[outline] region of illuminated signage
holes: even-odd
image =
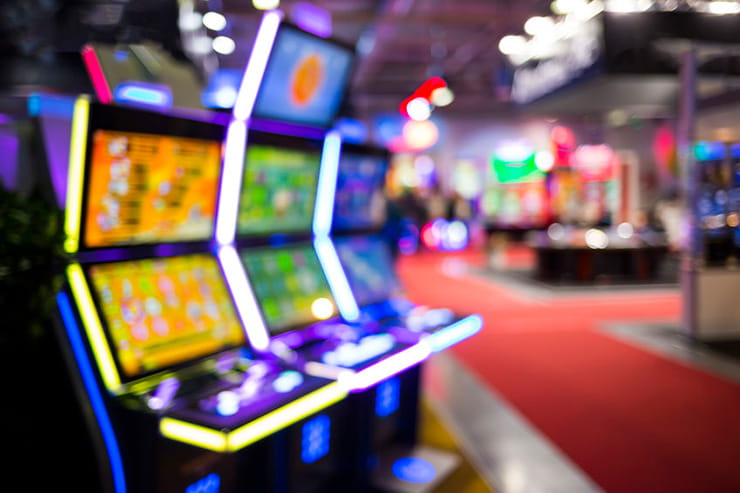
[[[572,36],[560,39],[554,42],[553,49],[554,53],[551,57],[541,60],[536,64],[522,66],[515,71],[512,89],[512,99],[516,102],[522,104],[531,102],[577,79],[596,63],[601,53],[602,28],[601,23],[602,18],[598,17],[582,24]]]

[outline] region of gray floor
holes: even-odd
[[[425,395],[432,407],[454,435],[465,452],[486,481],[499,493],[584,493],[601,491],[595,484],[552,444],[499,396],[486,388],[451,356],[442,353],[434,356],[427,366],[427,372],[434,372],[437,389],[425,389]]]
[[[443,353],[434,356],[427,365],[426,372],[432,373],[436,386],[426,385],[425,397],[442,420],[458,440],[459,444],[485,479],[497,493],[576,493],[601,491],[597,485],[521,415],[496,393],[484,387],[481,382],[453,357]],[[716,352],[709,347],[695,343],[686,338],[675,324],[645,324],[625,323],[606,326],[601,329],[611,336],[672,359],[700,368],[724,378],[740,382],[740,360]]]

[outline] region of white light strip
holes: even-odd
[[[315,236],[328,236],[330,232],[333,218],[333,211],[338,169],[341,150],[341,140],[340,133],[335,130],[327,133],[324,140],[318,182],[313,224],[313,232]]]
[[[423,361],[431,355],[431,347],[426,340],[423,340],[413,346],[386,358],[376,363],[371,366],[356,373],[352,378],[352,391],[362,391]]]
[[[346,321],[352,322],[357,320],[360,314],[358,306],[350,287],[349,282],[343,269],[333,243],[328,236],[319,236],[314,238],[314,247],[334,298],[341,316]]]
[[[238,312],[251,347],[257,351],[267,351],[269,344],[269,335],[250,284],[248,280],[247,275],[235,249],[230,245],[219,247],[217,255],[230,288]]]
[[[239,203],[239,195],[241,190],[247,132],[245,121],[232,120],[228,126],[224,150],[224,164],[218,208],[216,228],[216,240],[219,245],[227,245],[233,242],[235,235]]]
[[[245,70],[234,106],[233,115],[237,120],[247,120],[251,115],[273,45],[278,29],[284,14],[278,10],[271,10],[264,14],[261,21],[250,57]]]
[[[448,348],[474,335],[480,331],[483,325],[483,318],[479,315],[471,315],[448,326],[429,336],[433,352],[438,352]]]

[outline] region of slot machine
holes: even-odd
[[[256,320],[248,334],[251,346],[306,374],[331,378],[347,391],[362,392],[426,359],[432,351],[429,343],[415,336],[404,341],[389,334],[368,333],[356,322],[359,312],[329,236],[336,174],[341,140],[331,128],[351,73],[354,49],[331,39],[318,37],[283,21],[279,10],[264,14],[234,109],[226,144],[224,191],[220,205],[216,234],[227,278],[234,292],[238,310]],[[352,406],[336,405],[322,413],[321,420],[282,432],[289,470],[275,486],[288,491],[325,491],[332,487],[354,490],[366,486],[357,475],[356,463],[366,461],[368,448],[358,444],[352,429],[365,426],[352,411]]]
[[[482,319],[478,314],[460,315],[447,308],[415,305],[404,296],[402,284],[396,273],[389,238],[383,235],[383,189],[390,156],[388,150],[368,145],[344,144],[335,172],[336,188],[330,240],[336,250],[341,268],[359,312],[355,325],[363,326],[363,332],[374,337],[391,337],[399,341],[425,341],[433,352],[439,352],[476,334],[482,327]],[[350,396],[347,402],[355,404],[355,411],[368,426],[358,430],[361,436],[355,440],[365,445],[370,461],[357,466],[364,481],[392,489],[398,486],[399,479],[393,469],[404,462],[422,459],[434,465],[438,475],[443,476],[455,463],[447,456],[436,451],[417,447],[416,438],[421,371],[416,366],[376,385],[371,391]]]
[[[239,315],[212,243],[222,171],[222,146],[226,127],[213,121],[127,107],[91,103],[83,95],[75,103],[71,138],[65,224],[65,248],[72,260],[65,269],[66,285],[57,296],[59,335],[97,453],[103,492],[149,492],[242,491],[246,488],[268,489],[273,469],[280,469],[269,436],[343,399],[346,392],[332,379],[303,374],[276,359],[258,358],[246,343],[252,321]]]

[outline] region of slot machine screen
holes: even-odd
[[[87,179],[86,207],[83,219],[83,240],[85,245],[92,248],[131,245],[204,240],[212,234],[221,166],[219,141],[194,138],[102,129],[97,129],[92,133]]]
[[[299,245],[277,248],[266,248],[244,249],[239,253],[246,270],[270,333],[275,334],[335,316],[337,312],[335,303],[317,256],[311,245]]]
[[[333,221],[333,228],[338,231],[345,231],[376,227],[383,223],[384,211],[385,202],[383,190],[388,162],[385,157],[351,153],[343,153],[340,159],[338,170]]]
[[[340,238],[335,240],[337,252],[348,279],[352,291],[358,304],[362,306],[383,301],[399,294],[402,287],[395,273],[393,261],[388,247],[380,237],[374,236],[356,236]]]
[[[274,233],[307,233],[311,231],[321,157],[321,148],[308,150],[270,145],[255,144],[247,146],[237,221],[237,234],[242,235],[262,235]]]
[[[278,30],[254,106],[253,115],[259,118],[323,127],[329,127],[339,110],[350,77],[354,56],[353,48],[308,33],[288,24],[283,23]]]
[[[90,265],[87,272],[93,288],[93,294],[107,330],[114,354],[122,374],[129,378],[135,378],[173,366],[207,356],[222,350],[239,346],[245,342],[244,332],[239,322],[217,261],[207,253],[174,257],[137,260]]]

